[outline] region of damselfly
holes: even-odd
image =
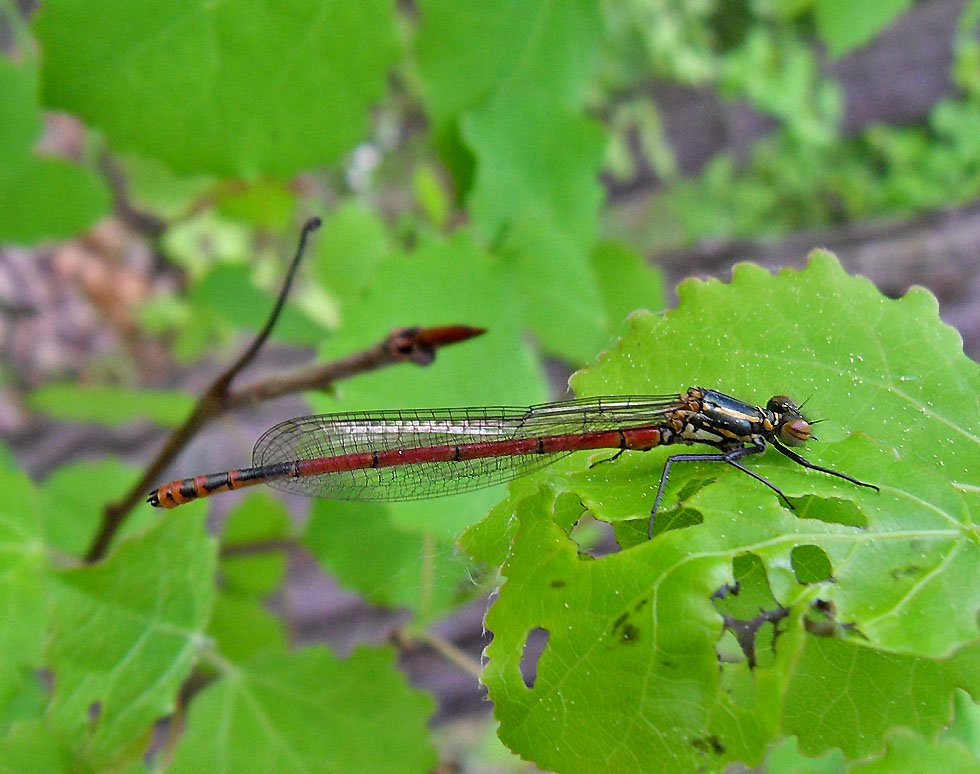
[[[574,451],[617,448],[613,460],[625,451],[645,451],[662,445],[699,443],[716,448],[716,453],[675,454],[667,459],[651,513],[650,532],[672,465],[680,461],[719,461],[734,466],[774,490],[791,509],[793,505],[777,486],[741,463],[743,456],[763,452],[769,443],[799,465],[877,490],[877,486],[810,462],[788,447],[800,447],[813,437],[811,425],[792,398],[774,395],[763,409],[714,390],[693,387],[678,396],[595,397],[523,407],[454,408],[325,414],[287,420],[266,431],[253,448],[253,467],[177,480],[152,491],[147,498],[150,505],[169,508],[215,493],[263,483],[288,492],[336,500],[383,501],[415,500],[459,493],[485,487],[531,473]]]

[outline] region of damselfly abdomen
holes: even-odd
[[[271,428],[258,440],[253,451],[253,467],[173,481],[148,494],[150,505],[170,508],[214,493],[264,483],[285,491],[329,499],[371,501],[417,500],[469,491],[523,476],[575,451],[607,448],[638,452],[669,444],[702,444],[716,448],[716,452],[673,455],[666,461],[650,520],[661,502],[671,465],[682,461],[720,461],[734,466],[774,490],[792,509],[792,505],[779,488],[741,463],[743,456],[763,452],[769,444],[798,464],[875,490],[879,487],[812,463],[788,447],[799,447],[812,437],[812,427],[797,404],[787,396],[773,396],[763,409],[714,390],[692,387],[679,396],[596,397],[524,407],[455,408],[325,414],[287,420]]]

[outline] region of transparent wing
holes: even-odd
[[[253,449],[253,466],[298,460],[339,457],[367,452],[440,447],[489,441],[493,442],[635,428],[659,424],[667,412],[678,407],[678,394],[663,396],[601,397],[523,407],[492,407],[406,410],[315,415],[287,420],[274,426],[260,438]],[[269,481],[270,486],[289,492],[330,499],[372,501],[412,500],[470,491],[513,479],[544,467],[572,451],[479,457],[474,459],[425,461],[377,468],[363,468]]]

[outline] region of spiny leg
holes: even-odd
[[[752,442],[752,445],[742,446],[728,452],[712,454],[683,454],[670,456],[666,462],[649,522],[648,531],[648,538],[652,540],[654,519],[663,496],[671,465],[675,462],[696,461],[719,461],[727,463],[749,475],[764,484],[778,494],[791,510],[795,508],[781,490],[769,481],[738,462],[739,458],[751,454],[759,453],[765,450],[765,443]]]
[[[880,491],[879,486],[861,481],[847,474],[814,464],[805,458],[785,446],[777,440],[773,438],[772,442],[776,449],[795,462],[806,468],[826,473],[848,481],[856,485]]]

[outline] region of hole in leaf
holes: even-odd
[[[620,550],[615,538],[614,527],[609,523],[597,520],[589,514],[584,514],[570,532],[572,539],[576,542],[580,555],[586,555],[597,558]]]
[[[725,754],[725,746],[717,736],[712,735],[699,738],[694,738],[690,740],[691,745],[702,754],[719,756]]]
[[[527,688],[533,688],[536,681],[538,662],[547,644],[550,634],[548,630],[541,627],[535,627],[529,631],[525,641],[520,664],[520,670],[523,681]]]
[[[734,582],[718,589],[711,598],[716,610],[722,615],[726,630],[732,634],[741,652],[740,658],[731,648],[732,642],[725,637],[716,648],[721,663],[744,661],[751,667],[768,665],[774,656],[773,650],[778,632],[777,625],[789,613],[775,599],[770,588],[765,565],[759,557],[749,552],[735,556],[732,562]]]
[[[791,554],[791,564],[798,583],[805,585],[821,582],[831,579],[833,570],[831,562],[826,553],[816,545],[807,544],[792,548]]]
[[[822,498],[814,496],[806,496],[801,498],[791,498],[796,508],[794,514],[799,518],[816,520],[853,527],[864,528],[868,526],[867,519],[864,514],[853,502],[834,498]]]

